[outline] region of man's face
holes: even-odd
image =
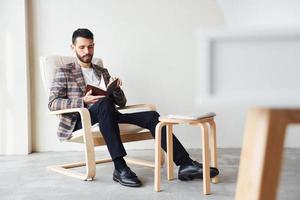
[[[91,63],[92,57],[93,59],[94,49],[94,43],[92,39],[88,39],[81,37],[77,37],[74,45],[73,43],[71,46],[73,50],[76,54],[77,57],[81,62],[86,63]]]

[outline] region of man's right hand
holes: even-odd
[[[95,103],[100,99],[106,96],[103,95],[99,95],[95,96],[91,95],[92,94],[92,90],[89,90],[83,98],[84,103],[87,104],[93,104]]]

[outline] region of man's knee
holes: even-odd
[[[96,106],[97,104],[98,109],[104,109],[113,110],[115,108],[114,103],[112,99],[108,97],[104,97],[100,99],[96,102]]]
[[[148,119],[153,119],[157,118],[158,119],[160,115],[159,114],[157,111],[147,111],[145,112]]]
[[[109,97],[106,96],[102,98],[99,100],[101,103],[107,103],[112,104],[113,102],[113,100]]]
[[[149,119],[149,123],[152,125],[156,125],[159,121],[160,114],[156,111],[149,111],[149,115],[150,115]]]
[[[159,123],[159,119],[160,115],[157,111],[149,111],[148,126],[147,128],[151,131],[152,136],[155,138],[155,128],[158,123]]]
[[[107,96],[104,97],[98,100],[100,101],[96,102],[99,103],[101,105],[108,105],[109,106],[114,105],[113,100],[109,97],[105,97]]]

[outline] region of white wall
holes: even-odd
[[[300,15],[298,1],[293,0],[281,1],[272,1],[202,0],[174,1],[168,0],[140,1],[136,0],[118,1],[104,1],[94,0],[86,1],[48,0],[41,1],[30,0],[30,18],[32,22],[32,51],[33,75],[31,81],[33,92],[33,136],[34,149],[39,151],[80,149],[75,145],[67,145],[58,143],[55,134],[57,123],[57,118],[47,115],[47,98],[44,93],[41,81],[38,60],[41,55],[50,55],[54,54],[71,55],[69,47],[72,31],[79,27],[86,27],[91,29],[95,35],[96,49],[95,56],[103,58],[112,75],[121,77],[124,82],[124,88],[130,103],[137,103],[148,102],[156,104],[161,114],[176,113],[186,113],[212,111],[217,112],[218,139],[218,147],[241,147],[246,112],[249,106],[257,105],[255,101],[224,102],[217,99],[213,102],[201,102],[201,84],[206,84],[205,59],[205,53],[202,48],[206,41],[202,34],[212,28],[221,26],[225,29],[250,29],[254,32],[258,30],[269,29],[276,31],[287,28],[292,29],[299,27]],[[199,130],[195,127],[186,127],[180,126],[174,130],[186,147],[195,148],[201,144]],[[297,143],[300,138],[298,128],[290,128],[286,145],[292,147],[300,147]],[[128,145],[128,148],[153,148],[153,142],[146,142],[142,144]]]
[[[293,86],[294,97],[287,90],[288,84],[284,84],[281,92],[288,94],[288,98],[282,99],[274,98],[278,93],[267,101],[257,101],[260,95],[253,93],[250,99],[247,95],[234,101],[224,101],[224,93],[217,93],[228,84],[222,84],[222,68],[235,63],[223,56],[235,49],[230,45],[223,45],[222,40],[215,48],[217,68],[216,75],[220,75],[216,82],[220,87],[212,94],[207,93],[204,89],[211,86],[208,80],[206,59],[207,49],[203,48],[208,40],[202,34],[211,32],[216,27],[224,33],[229,32],[234,35],[243,32],[261,33],[261,32],[287,35],[300,29],[300,2],[296,0],[277,1],[265,0],[256,1],[250,0],[241,1],[233,0],[191,0],[183,2],[179,0],[149,1],[128,0],[124,1],[100,1],[92,0],[88,1],[46,0],[3,0],[0,4],[0,22],[2,29],[0,33],[0,41],[2,45],[0,52],[0,62],[4,65],[0,69],[0,154],[25,154],[31,151],[30,137],[32,128],[32,138],[34,151],[82,149],[75,145],[60,144],[57,140],[55,134],[57,123],[57,118],[47,115],[47,98],[43,90],[39,68],[39,56],[44,55],[72,55],[69,47],[72,31],[79,27],[88,27],[95,33],[96,49],[95,56],[103,58],[111,73],[122,78],[124,82],[124,88],[130,103],[138,103],[147,102],[156,104],[161,114],[176,113],[186,113],[212,111],[217,112],[218,137],[218,147],[241,147],[246,112],[249,107],[261,104],[270,105],[300,106],[296,100],[299,95]],[[175,128],[175,132],[187,147],[192,148],[199,147],[200,143],[199,129],[193,127],[180,126]],[[288,128],[287,147],[299,147],[299,125]],[[127,148],[153,148],[153,142],[146,142],[142,144],[129,144]],[[295,67],[298,60],[291,63],[294,74],[298,74],[300,70]],[[289,58],[288,54],[277,58],[279,63]],[[262,59],[256,64],[263,65],[270,63]],[[262,74],[267,74],[272,66],[268,65]],[[296,45],[283,46],[288,49],[293,48],[299,50]],[[280,72],[283,68],[278,64],[275,71]],[[295,81],[285,76],[285,83]],[[255,77],[256,82],[264,83],[261,78]],[[247,81],[248,90],[253,86]],[[222,64],[223,60],[228,61],[227,65]],[[249,73],[255,74],[253,70],[249,69]],[[246,44],[240,43],[239,49]],[[27,3],[29,8],[27,21]],[[230,87],[226,87],[226,91],[230,91]],[[271,87],[267,94],[275,88]],[[205,100],[205,95],[211,98]],[[31,64],[29,70],[28,59]],[[260,44],[254,48],[260,48]]]
[[[202,76],[198,81],[198,98],[199,107],[205,106],[209,109],[213,109],[218,112],[219,142],[228,146],[239,147],[241,144],[245,122],[246,112],[249,107],[258,106],[295,107],[300,107],[299,99],[300,95],[299,90],[292,84],[299,85],[299,79],[294,75],[300,73],[299,63],[300,21],[300,1],[296,0],[287,0],[283,1],[279,0],[245,0],[241,1],[237,0],[217,0],[224,17],[225,24],[222,29],[214,30],[199,31],[198,43],[199,53],[205,57],[198,57],[200,67],[198,73],[204,72],[205,76],[207,73],[207,66],[215,65],[213,77],[207,79],[215,79],[211,82]],[[299,147],[300,133],[300,127],[298,125],[288,127],[285,146],[290,147]],[[214,42],[211,49],[207,49],[205,45],[209,41]],[[210,52],[213,64],[209,64],[206,57]],[[216,87],[212,93],[206,89],[215,85]],[[228,70],[233,70],[231,74]],[[207,94],[209,98],[204,98]],[[234,87],[226,87],[232,85]]]
[[[30,136],[30,107],[29,100],[30,94],[28,81],[29,73],[29,68],[27,60],[27,43],[26,16],[26,0],[1,0],[0,5],[0,22],[1,26],[0,37],[0,42],[1,46],[0,51],[0,61],[1,65],[0,70],[0,91],[1,95],[0,102],[0,154],[28,154],[31,150],[31,145],[29,140]]]
[[[218,4],[221,9],[225,19],[225,23],[227,27],[235,28],[240,27],[252,29],[257,28],[267,29],[270,28],[274,29],[283,30],[289,28],[300,28],[300,4],[299,0],[235,0],[217,0]]]
[[[103,58],[104,62],[108,67],[112,75],[122,77],[129,104],[136,103],[152,103],[157,105],[159,111],[163,114],[174,112],[179,113],[192,112],[196,107],[194,82],[199,77],[195,73],[197,66],[196,62],[197,36],[196,31],[200,28],[208,27],[222,24],[223,20],[222,16],[215,1],[208,0],[170,1],[141,1],[137,0],[123,1],[101,1],[97,0],[83,1],[76,0],[71,3],[67,0],[31,1],[31,12],[33,21],[34,55],[34,76],[32,82],[34,93],[33,125],[34,131],[34,148],[39,151],[52,150],[77,149],[76,145],[58,144],[55,134],[57,123],[57,118],[47,115],[47,100],[41,83],[38,59],[41,55],[50,55],[54,54],[71,55],[70,45],[72,32],[79,27],[86,27],[94,31],[96,46],[95,56]],[[183,142],[189,147],[200,147],[200,137],[198,129],[188,127],[189,137],[179,133],[180,138],[185,138]],[[153,148],[152,142],[147,142],[141,145],[129,145],[129,148]],[[199,142],[194,142],[195,136]]]

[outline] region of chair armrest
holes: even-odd
[[[122,107],[116,108],[122,112],[127,113],[129,112],[130,109],[130,112],[134,112],[135,110],[135,112],[148,111],[156,111],[156,107],[152,104],[137,104],[133,105],[130,105]]]
[[[70,109],[65,109],[53,111],[50,111],[49,114],[54,115],[60,114],[71,113],[77,112],[81,113],[89,110],[86,108],[72,108]]]
[[[84,129],[89,131],[90,132],[91,127],[91,123],[90,114],[87,108],[72,108],[70,109],[66,109],[54,111],[50,111],[49,114],[54,115],[70,113],[78,112],[80,114],[82,125]]]

